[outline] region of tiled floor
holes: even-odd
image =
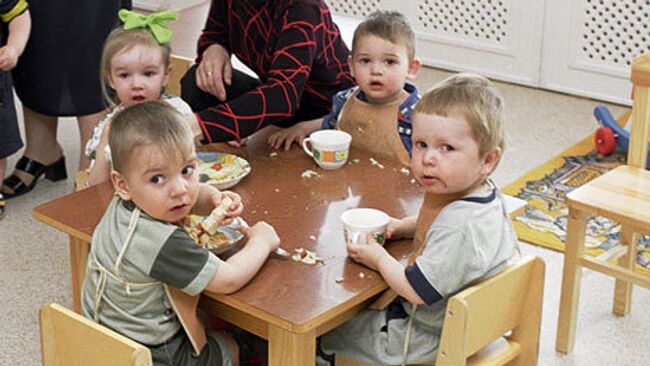
[[[72,180],[60,183],[40,182],[31,194],[9,201],[9,216],[0,223],[0,311],[4,315],[0,325],[2,340],[0,347],[0,365],[40,365],[40,355],[38,331],[38,307],[49,302],[57,302],[70,307],[70,288],[67,238],[53,229],[33,220],[30,215],[32,207],[70,192],[72,188]],[[546,279],[539,359],[539,365],[591,366],[600,365],[647,365],[645,337],[650,333],[650,293],[644,289],[635,289],[632,313],[622,319],[611,314],[613,280],[599,274],[588,274],[583,282],[577,331],[577,340],[574,352],[568,356],[557,354],[554,348],[563,256],[558,253],[522,243],[522,252],[541,256],[547,262]],[[596,124],[591,114],[594,107],[600,102],[503,83],[496,83],[507,104],[506,122],[507,146],[503,159],[493,177],[499,186],[506,185],[530,169],[542,163],[595,130]],[[204,24],[207,7],[203,5],[184,10],[174,28],[176,32],[172,46],[175,53],[190,56],[194,55],[196,36]],[[68,172],[74,172],[79,151],[76,124],[65,118],[60,124],[59,139],[68,157]],[[421,89],[425,89],[450,73],[432,69],[424,69],[416,80]],[[355,22],[340,21],[340,25],[348,41]],[[609,105],[615,115],[620,115],[625,108]],[[12,157],[9,167],[13,165],[17,157]]]

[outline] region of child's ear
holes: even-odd
[[[491,150],[486,153],[483,159],[481,173],[483,175],[489,175],[495,168],[500,159],[502,151],[500,147],[498,147],[492,150]]]
[[[407,78],[411,80],[415,78],[420,70],[421,68],[421,61],[418,57],[414,57],[412,61],[410,62],[409,67],[407,73]]]
[[[354,65],[352,55],[350,54],[347,61],[350,69],[351,76],[354,77]]]
[[[122,174],[116,171],[112,170],[110,174],[112,184],[117,195],[122,199],[127,201],[131,199],[130,191],[129,188],[128,183]]]
[[[171,64],[166,68],[163,82],[163,86],[166,86],[168,83],[172,74],[173,70],[173,66]]]
[[[105,72],[104,75],[105,80],[107,81],[109,86],[114,90],[116,89],[114,85],[114,83],[110,72]]]

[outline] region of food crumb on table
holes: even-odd
[[[366,277],[364,276],[366,276],[364,272],[359,272],[358,276],[362,279]]]
[[[373,158],[372,157],[370,158],[369,159],[372,165],[374,165],[380,168],[380,169],[384,169],[385,168],[384,165],[383,165]]]
[[[340,278],[336,278],[335,281],[336,283],[340,283],[344,281],[346,279],[343,277],[338,277]]]
[[[278,153],[276,152],[272,152],[268,155],[272,158],[277,157]]]
[[[301,173],[301,178],[310,178],[314,176],[318,177],[319,175],[316,171],[309,169],[307,169]]]

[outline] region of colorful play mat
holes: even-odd
[[[566,237],[567,209],[564,199],[567,193],[625,162],[626,157],[620,150],[607,157],[600,156],[595,149],[593,134],[540,166],[533,169],[503,189],[503,192],[527,201],[525,212],[514,219],[514,226],[520,240],[554,250],[563,251]],[[585,240],[586,252],[592,255],[598,255],[619,244],[620,225],[607,218],[595,216],[588,219],[587,230],[588,234]],[[642,237],[639,243],[637,259],[638,269],[650,272],[650,237]]]

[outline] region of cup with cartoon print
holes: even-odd
[[[327,170],[334,170],[340,168],[347,162],[349,154],[349,149],[352,138],[348,133],[338,130],[321,130],[313,133],[308,137],[303,140],[303,148],[306,153],[313,158],[320,167]]]
[[[387,214],[380,210],[369,208],[358,208],[349,210],[340,215],[344,227],[343,232],[346,243],[352,243],[360,245],[376,243],[384,246],[386,238],[386,233],[390,218]]]

